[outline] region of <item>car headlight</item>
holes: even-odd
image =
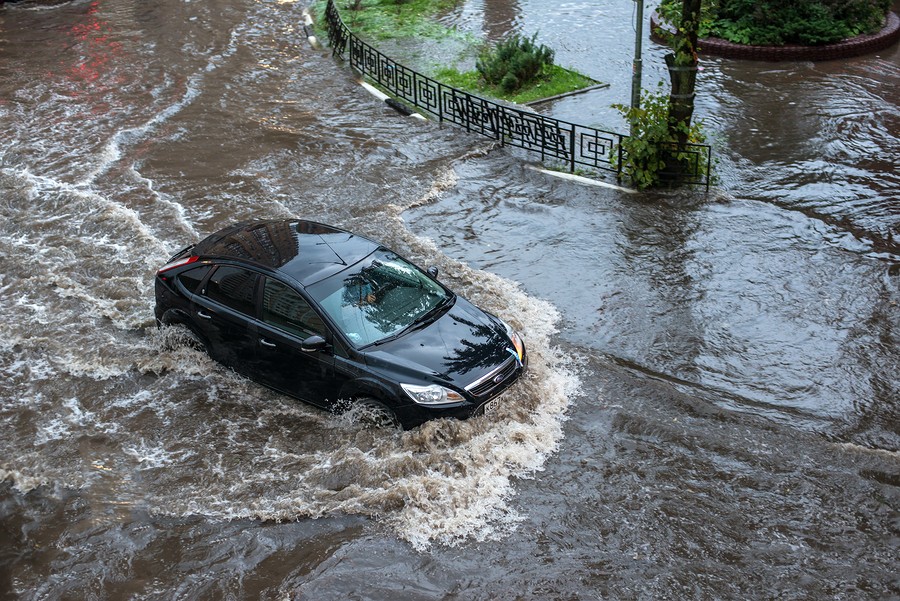
[[[512,344],[518,359],[519,363],[522,363],[524,355],[524,343],[519,333],[512,328],[509,324],[502,320],[500,320],[505,327],[507,336]]]
[[[426,386],[407,384],[401,384],[401,386],[406,393],[412,400],[421,405],[436,406],[460,403],[466,400],[461,394],[447,388],[435,384]]]

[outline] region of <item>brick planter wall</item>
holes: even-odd
[[[786,45],[782,46],[765,46],[736,44],[719,38],[702,38],[699,43],[699,53],[730,58],[764,61],[816,61],[831,60],[852,57],[879,51],[889,47],[900,40],[900,17],[889,11],[885,26],[881,31],[874,34],[857,36],[837,43],[815,46]],[[655,11],[651,16],[651,38],[666,44],[665,36],[675,33],[674,27],[662,21]]]

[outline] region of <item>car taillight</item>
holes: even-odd
[[[157,275],[160,275],[174,268],[195,262],[200,258],[196,255],[192,255],[184,258],[177,259],[168,263],[158,270]]]

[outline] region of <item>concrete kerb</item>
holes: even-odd
[[[426,117],[415,111],[399,101],[390,96],[364,80],[362,80],[358,83],[368,92],[398,112],[406,116],[426,120]]]
[[[312,17],[307,8],[303,8],[301,15],[303,18],[303,25],[304,33],[307,37],[308,42],[312,48],[317,49],[317,50],[322,48],[316,37],[312,32],[312,28],[314,24]]]

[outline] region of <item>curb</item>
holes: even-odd
[[[426,117],[414,111],[401,102],[386,94],[366,81],[360,81],[359,84],[367,91],[375,97],[383,102],[404,116],[415,118],[422,120],[427,120]]]
[[[832,44],[813,46],[790,45],[778,46],[746,45],[737,44],[718,38],[704,38],[699,41],[699,52],[724,58],[765,61],[821,61],[848,58],[876,52],[888,48],[900,40],[900,17],[894,12],[889,11],[884,28],[875,34],[863,35]],[[651,37],[656,41],[666,44],[666,37],[676,32],[672,25],[662,21],[655,11],[651,15]]]
[[[526,168],[550,176],[590,186],[607,188],[631,194],[637,194],[637,190],[596,180],[575,174],[556,171],[527,164]]]
[[[301,15],[303,18],[302,28],[303,26],[304,33],[307,37],[308,42],[312,48],[318,50],[322,48],[318,41],[312,30],[313,25],[314,25],[312,17],[307,8],[303,8]]]

